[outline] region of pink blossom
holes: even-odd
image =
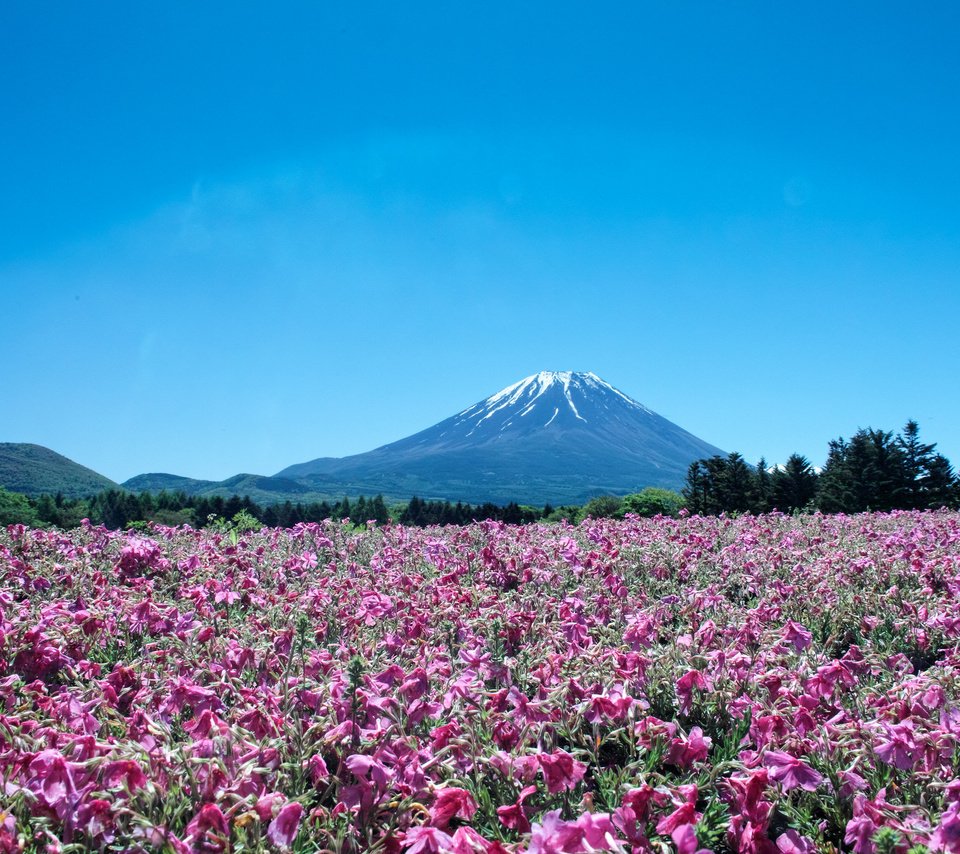
[[[613,850],[617,847],[616,830],[608,815],[584,813],[575,821],[563,821],[560,817],[560,810],[549,811],[543,818],[542,824],[533,824],[528,850],[529,854],[580,854],[584,852]]]
[[[410,854],[440,854],[440,852],[448,852],[453,849],[454,841],[450,835],[435,827],[425,826],[412,828],[406,832],[404,839],[405,850]]]
[[[802,625],[791,620],[785,625],[783,632],[783,637],[794,649],[798,653],[808,648],[812,642],[812,633]]]
[[[914,737],[914,726],[912,721],[908,720],[897,725],[888,727],[885,738],[879,741],[875,749],[878,757],[883,761],[899,769],[911,771],[922,758],[922,753],[919,749]]]
[[[193,850],[207,854],[217,854],[229,850],[229,839],[230,835],[226,818],[218,806],[212,803],[208,803],[203,806],[186,827],[184,842],[192,846]]]
[[[943,851],[952,854],[960,854],[960,803],[955,802],[943,813],[939,824],[931,835],[928,845],[931,851]]]
[[[488,840],[471,827],[467,826],[461,826],[453,833],[453,843],[450,849],[451,854],[509,854],[509,850],[496,840]]]
[[[777,838],[777,847],[782,854],[816,854],[816,847],[814,843],[806,837],[801,835],[793,829],[789,829],[782,834]]]
[[[687,802],[679,806],[671,813],[659,821],[656,827],[657,833],[664,835],[672,834],[678,827],[686,824],[695,825],[699,820],[701,816],[695,809],[695,803]]]
[[[682,824],[673,830],[671,837],[677,849],[677,854],[713,854],[709,849],[700,848],[695,830],[693,824]]]
[[[438,790],[433,804],[430,808],[431,823],[441,829],[446,829],[453,818],[471,819],[477,810],[477,805],[471,794],[462,788],[452,787],[446,787]]]
[[[74,779],[72,763],[68,763],[59,751],[49,749],[40,752],[32,760],[29,765],[30,780],[28,786],[39,795],[44,805],[53,810],[62,821],[73,808],[78,794]]]
[[[576,759],[566,751],[557,750],[550,754],[539,754],[538,758],[548,792],[555,793],[573,789],[583,778],[586,771],[586,764]]]
[[[523,808],[523,802],[538,790],[535,785],[523,788],[514,804],[504,805],[497,808],[498,817],[503,825],[520,833],[529,832],[531,826]]]
[[[293,801],[283,806],[269,824],[267,830],[267,837],[272,844],[283,850],[290,849],[298,833],[300,822],[303,812],[303,807],[299,802]]]
[[[709,737],[704,737],[701,727],[693,727],[688,737],[679,736],[672,740],[664,761],[669,764],[684,768],[690,767],[693,763],[706,760],[712,741]]]
[[[789,791],[794,788],[801,788],[807,791],[815,791],[822,781],[822,775],[808,765],[792,755],[778,751],[767,751],[764,755],[764,763],[770,770],[771,778],[781,783],[784,791]]]
[[[726,781],[729,788],[731,805],[734,816],[741,817],[746,821],[761,825],[766,823],[773,805],[765,799],[769,782],[769,774],[766,768],[759,768],[744,776],[732,776]]]
[[[677,696],[680,700],[680,710],[681,714],[688,715],[692,707],[694,689],[702,692],[710,690],[710,684],[701,672],[697,670],[690,670],[676,681],[676,690]]]
[[[845,831],[845,843],[852,846],[853,854],[873,854],[875,848],[872,839],[883,817],[873,804],[864,795],[858,794],[854,797],[853,816],[847,824]],[[883,792],[879,795],[882,799]]]

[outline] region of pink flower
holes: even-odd
[[[888,728],[888,733],[886,739],[878,743],[875,749],[878,757],[886,763],[902,770],[913,770],[918,760],[922,760],[922,753],[913,737],[913,721],[907,720],[900,724]]]
[[[450,835],[435,827],[425,826],[412,828],[405,833],[404,842],[408,854],[440,854],[440,852],[447,852],[452,849],[454,841]]]
[[[85,802],[77,809],[77,825],[92,839],[101,839],[108,843],[114,840],[113,825],[113,817],[110,802],[104,799],[95,798]]]
[[[664,762],[683,768],[687,768],[695,762],[702,761],[707,757],[712,741],[709,737],[704,737],[701,727],[693,727],[688,737],[679,736],[673,739]]]
[[[470,793],[461,788],[447,787],[437,791],[435,800],[429,811],[432,825],[445,830],[452,819],[456,817],[468,820],[477,812],[477,805]]]
[[[608,814],[598,814],[584,813],[575,821],[564,821],[560,819],[560,810],[554,810],[544,815],[542,824],[533,824],[528,850],[529,854],[580,854],[584,852],[613,850],[619,847],[615,835],[615,829]]]
[[[672,832],[671,837],[677,849],[678,854],[713,854],[709,849],[703,849],[698,847],[698,841],[693,824],[684,824],[679,826]]]
[[[812,642],[812,633],[802,625],[791,620],[785,625],[783,633],[784,638],[794,649],[798,653],[808,648]]]
[[[672,835],[675,830],[683,824],[695,825],[701,816],[695,809],[695,803],[688,802],[681,805],[670,814],[659,821],[656,827],[657,833],[663,835],[668,834]]]
[[[319,786],[329,779],[329,771],[323,758],[320,754],[314,754],[307,762],[307,768],[314,786]]]
[[[514,804],[497,807],[497,813],[500,820],[505,826],[520,833],[525,833],[530,831],[531,826],[523,809],[523,802],[537,791],[536,786],[526,786],[520,793],[518,798]]]
[[[147,778],[143,771],[137,763],[131,760],[118,760],[105,765],[102,772],[103,786],[108,789],[120,787],[131,793],[147,785]]]
[[[470,826],[461,826],[453,833],[451,851],[455,854],[486,854],[490,852],[494,854],[506,854],[506,849],[502,848],[499,842],[492,842],[486,839]]]
[[[815,854],[816,848],[813,842],[806,837],[799,834],[791,828],[777,838],[777,848],[784,854]]]
[[[48,749],[38,753],[30,763],[29,770],[31,777],[28,785],[30,789],[39,795],[43,804],[54,811],[62,821],[72,809],[77,796],[77,791],[73,776],[72,763],[68,763],[58,750]]]
[[[565,751],[558,750],[551,754],[540,754],[538,758],[547,788],[549,793],[558,793],[565,790],[571,790],[583,779],[587,766]]]
[[[875,819],[879,819],[878,811],[864,795],[858,794],[854,796],[853,817],[847,824],[845,834],[845,843],[852,846],[853,854],[873,854],[875,847],[872,840],[878,826]]]
[[[282,850],[286,850],[291,847],[298,833],[303,810],[302,804],[295,801],[286,804],[269,824],[267,830],[267,837],[270,842]]]
[[[778,751],[767,751],[762,762],[770,769],[770,778],[780,782],[785,792],[795,788],[801,788],[807,791],[815,791],[822,781],[822,775],[800,760],[789,754]]]
[[[195,851],[204,852],[204,854],[217,854],[228,850],[230,835],[226,818],[218,806],[207,802],[187,826],[184,840]]]
[[[657,790],[648,784],[644,784],[641,788],[632,789],[624,795],[622,805],[614,811],[613,820],[615,825],[632,845],[641,847],[647,845],[647,839],[645,833],[645,827],[650,815],[652,805],[662,806],[669,801],[669,797],[666,793]]]
[[[689,714],[692,706],[693,694],[694,689],[701,691],[709,690],[710,686],[709,682],[699,670],[690,670],[676,682],[676,693],[681,702],[680,711],[683,715]]]
[[[942,814],[940,823],[931,836],[928,845],[931,851],[943,851],[952,854],[960,854],[960,803],[955,802]]]
[[[736,846],[735,850],[741,854],[778,854],[777,848],[767,835],[766,828],[750,821],[741,824],[734,830],[734,820],[731,820],[731,836],[735,841]]]

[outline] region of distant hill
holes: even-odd
[[[35,496],[60,493],[69,498],[77,498],[92,495],[107,489],[118,488],[118,484],[106,477],[67,458],[43,446],[26,443],[0,443],[0,486],[10,491]]]
[[[161,491],[182,492],[189,496],[202,497],[214,497],[247,496],[257,504],[268,505],[290,501],[294,503],[303,503],[342,498],[342,493],[319,491],[311,484],[291,479],[250,474],[239,474],[222,481],[199,480],[177,475],[162,473],[150,473],[136,476],[124,482],[121,487],[135,493],[146,492],[157,493]]]
[[[133,477],[121,484],[122,488],[134,493],[147,492],[155,493],[160,491],[175,492],[183,492],[188,495],[197,495],[207,488],[216,485],[216,481],[200,480],[182,476],[164,473],[147,473]]]

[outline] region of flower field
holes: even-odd
[[[0,851],[571,852],[855,852],[960,851],[960,514],[943,512],[836,516],[589,520],[578,527],[488,524],[420,530],[394,526],[359,531],[334,523],[252,533],[155,528],[144,534],[85,527],[66,533],[10,527],[0,540]]]

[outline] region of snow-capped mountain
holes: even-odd
[[[625,414],[632,416],[638,413],[655,414],[590,372],[548,372],[544,371],[521,380],[454,416],[451,430],[468,429],[466,436],[479,435],[487,438],[510,429],[527,433],[553,427],[554,431],[577,426],[575,422],[602,424],[607,418],[619,419]]]
[[[367,453],[339,459],[323,458],[285,468],[276,476],[296,479],[321,488],[341,483],[368,494],[416,495],[454,500],[540,503],[581,502],[602,493],[625,494],[650,485],[680,488],[690,462],[722,452],[647,408],[591,372],[543,372],[511,385],[430,428]]]

